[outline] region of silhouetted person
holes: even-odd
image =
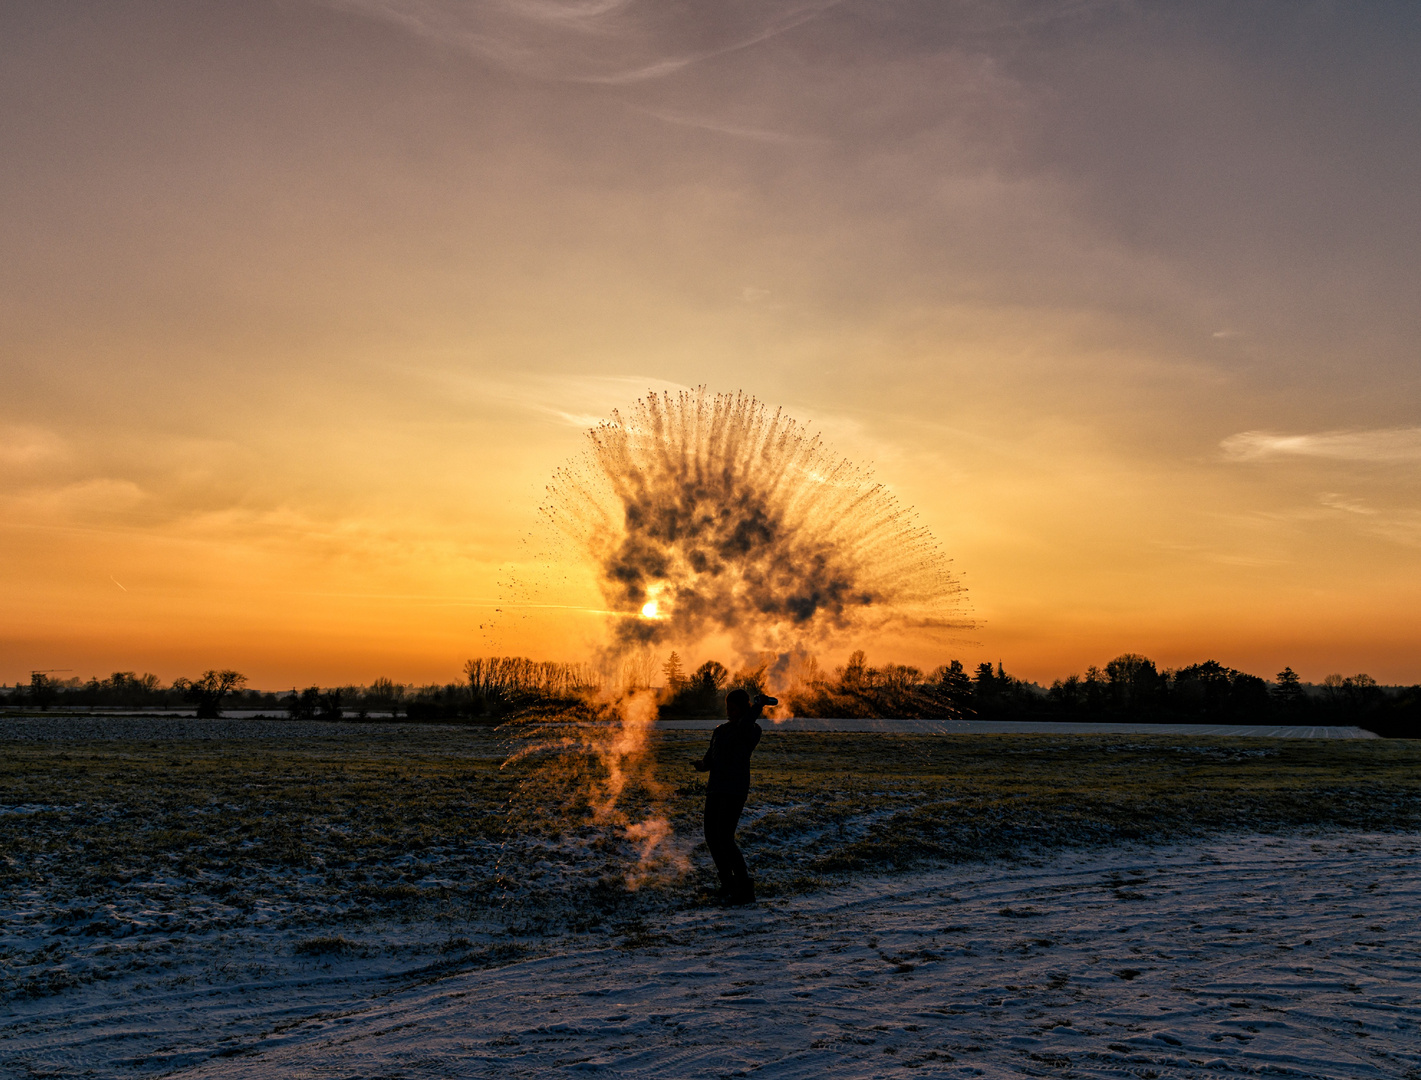
[[[760,713],[761,702],[752,703],[749,695],[744,689],[734,689],[726,697],[727,722],[715,728],[709,747],[703,758],[693,763],[698,772],[709,771],[704,816],[704,836],[722,883],[720,898],[727,904],[742,905],[754,902],[754,890],[743,856],[734,840],[734,833],[747,798],[750,785],[750,756],[761,738],[762,728],[755,722]]]

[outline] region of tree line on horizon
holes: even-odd
[[[13,689],[3,688],[8,702],[46,711],[52,706],[72,708],[98,707],[140,709],[194,707],[198,718],[217,717],[225,700],[231,699],[262,698],[261,692],[246,690],[247,677],[231,669],[210,669],[195,678],[180,677],[167,686],[153,673],[138,674],[132,671],[115,672],[103,680],[94,677],[86,681],[75,678],[59,680],[44,672],[32,672],[29,685],[17,683]]]
[[[141,711],[167,711],[192,708],[198,718],[218,718],[224,710],[254,710],[295,719],[366,719],[373,715],[393,716],[413,710],[413,719],[421,719],[422,708],[434,719],[449,715],[446,703],[467,694],[463,683],[404,685],[383,677],[368,685],[312,686],[283,693],[250,689],[246,675],[231,669],[211,669],[194,678],[181,677],[166,685],[152,673],[116,672],[103,679],[55,679],[43,672],[32,673],[30,682],[0,687],[0,703],[29,710],[105,708]],[[467,706],[458,715],[469,715]]]
[[[789,714],[799,717],[961,719],[1175,723],[1269,723],[1357,725],[1384,735],[1421,737],[1421,686],[1385,687],[1366,674],[1327,676],[1320,684],[1305,683],[1287,666],[1271,682],[1211,660],[1163,670],[1147,657],[1130,652],[1044,687],[1009,675],[1000,664],[980,663],[971,671],[954,659],[929,671],[903,664],[870,665],[860,649],[829,675],[811,659],[797,672],[782,702]],[[647,656],[634,657],[611,675],[590,665],[505,657],[473,658],[465,664],[463,682],[412,686],[381,678],[368,685],[297,689],[281,694],[250,689],[245,676],[231,669],[215,669],[164,686],[155,675],[118,672],[103,680],[55,680],[37,671],[29,684],[3,690],[9,704],[29,707],[163,709],[193,707],[199,717],[217,717],[224,708],[269,710],[295,720],[400,717],[410,720],[498,722],[527,710],[551,710],[615,690],[654,690],[663,718],[723,716],[725,695],[736,686],[755,692],[767,689],[772,660],[734,673],[713,659],[688,672],[676,651],[660,665],[661,685],[652,685],[658,666]]]
[[[1161,671],[1149,657],[1125,653],[1104,665],[1054,681],[1048,689],[1006,674],[1001,664],[980,663],[971,673],[955,660],[928,673],[905,665],[868,666],[860,650],[832,678],[810,683],[790,696],[790,707],[796,716],[887,717],[1045,721],[1177,723],[1255,723],[1357,725],[1382,734],[1421,733],[1421,686],[1383,687],[1368,675],[1329,675],[1319,684],[1306,683],[1287,666],[1271,682],[1211,660]]]

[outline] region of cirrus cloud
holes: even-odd
[[[325,0],[327,4],[400,26],[410,33],[484,58],[503,67],[537,77],[566,81],[615,85],[657,80],[704,60],[754,46],[813,19],[842,0],[779,0],[769,3],[737,1],[690,17],[674,17],[646,0],[513,0],[476,4],[447,0]]]
[[[1325,459],[1340,461],[1390,463],[1421,462],[1421,427],[1392,428],[1365,430],[1340,430],[1300,434],[1283,434],[1265,431],[1246,431],[1225,438],[1219,444],[1227,460],[1242,462],[1302,458]]]

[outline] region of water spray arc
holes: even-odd
[[[660,869],[683,870],[690,865],[669,824],[670,789],[654,771],[655,694],[629,691],[607,673],[626,671],[628,658],[668,643],[690,647],[711,637],[726,637],[743,657],[779,656],[775,671],[809,657],[809,649],[894,625],[923,631],[960,629],[961,590],[933,536],[867,471],[833,454],[798,422],[744,394],[712,394],[702,390],[649,395],[588,432],[588,449],[554,475],[541,511],[595,573],[608,610],[616,614],[603,658],[604,692],[575,709],[526,724],[524,747],[509,760],[539,769],[550,797],[554,791],[592,827],[615,830],[638,866],[625,879],[634,888]]]
[[[689,643],[723,632],[747,655],[831,640],[893,622],[922,627],[959,628],[960,589],[932,535],[869,472],[833,454],[798,422],[746,395],[711,394],[703,390],[649,395],[590,431],[588,451],[555,474],[542,510],[561,533],[572,539],[595,569],[608,608],[623,615],[612,630],[612,650],[668,642]]]

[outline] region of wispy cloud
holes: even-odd
[[[1378,511],[1362,502],[1339,493],[1327,492],[1319,495],[1319,502],[1329,508],[1366,516],[1376,515]]]
[[[1262,461],[1292,458],[1308,458],[1358,462],[1395,463],[1421,462],[1421,427],[1364,430],[1345,430],[1293,435],[1261,431],[1247,431],[1230,436],[1221,441],[1220,446],[1227,460],[1242,462]]]
[[[463,400],[504,409],[514,408],[553,418],[572,427],[590,428],[608,419],[612,410],[630,406],[633,402],[649,393],[690,391],[693,387],[663,378],[639,375],[579,375],[559,373],[531,373],[521,376],[502,374],[495,376],[449,368],[400,366],[398,370],[405,375],[417,374]]]
[[[690,391],[691,387],[661,379],[642,377],[604,376],[584,376],[561,380],[544,380],[539,397],[531,401],[524,397],[522,403],[527,407],[575,427],[590,428],[608,419],[612,409],[625,409],[638,398],[650,393]]]
[[[64,456],[67,449],[65,442],[55,433],[40,427],[20,425],[0,426],[0,465],[17,466],[31,466],[56,460]]]
[[[1365,533],[1395,543],[1410,547],[1421,547],[1421,510],[1389,508],[1379,509],[1352,497],[1333,492],[1321,493],[1318,500],[1320,504],[1330,510],[1354,516],[1350,520]]]
[[[41,486],[5,497],[0,504],[0,513],[14,515],[15,520],[40,520],[74,522],[89,522],[124,517],[141,507],[152,499],[137,483],[127,479],[107,477],[95,477],[56,486]]]
[[[757,142],[785,145],[825,144],[828,140],[813,136],[800,136],[778,131],[736,124],[709,117],[701,117],[663,110],[633,106],[634,110],[671,125],[694,128],[721,135]]]
[[[668,20],[658,5],[632,0],[499,0],[476,4],[463,0],[322,0],[328,5],[389,22],[414,34],[526,74],[559,81],[622,85],[664,78],[692,64],[754,46],[813,19],[844,0],[783,0],[777,3],[737,3],[706,8],[702,19]]]

